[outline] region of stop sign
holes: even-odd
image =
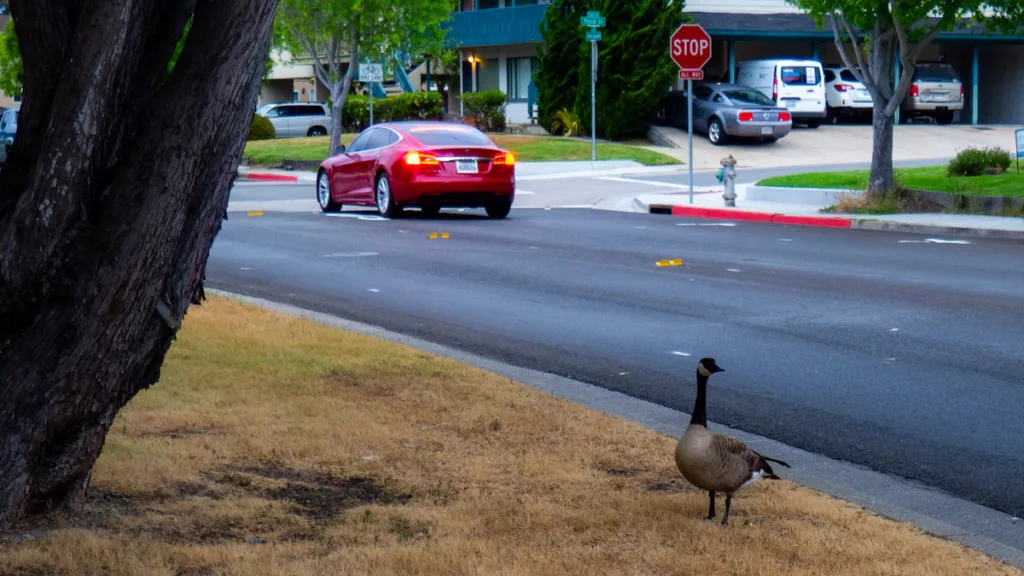
[[[711,38],[699,24],[683,24],[672,35],[670,39],[670,54],[672,58],[683,71],[690,71],[701,70],[711,57]]]

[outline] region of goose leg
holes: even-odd
[[[709,491],[709,501],[710,499],[709,508],[709,515],[704,520],[712,520],[716,517],[715,506],[715,491]]]
[[[732,494],[727,494],[725,500],[725,513],[722,521],[722,525],[725,526],[728,524],[728,519],[730,511],[731,506]]]

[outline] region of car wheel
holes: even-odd
[[[327,135],[326,129],[322,127],[317,126],[309,129],[307,136],[312,137],[321,137]]]
[[[317,200],[320,207],[323,212],[328,213],[337,212],[341,210],[342,204],[335,202],[332,196],[329,178],[326,171],[322,170],[318,173],[317,184]]]
[[[497,219],[501,219],[507,217],[511,210],[512,202],[510,198],[504,197],[506,198],[495,199],[488,203],[485,207],[486,212],[490,218]]]
[[[441,209],[440,205],[434,204],[425,204],[420,207],[422,212],[425,216],[434,216],[438,214]]]
[[[840,124],[840,116],[834,107],[828,106],[826,113],[826,122],[830,124]]]
[[[377,179],[375,187],[375,196],[376,204],[379,214],[386,218],[395,218],[399,216],[402,210],[395,202],[389,179],[386,173],[381,173]]]
[[[721,145],[725,143],[726,139],[726,135],[723,127],[720,121],[716,118],[712,118],[708,125],[708,138],[713,145]]]

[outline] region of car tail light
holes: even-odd
[[[919,87],[916,85],[912,85],[909,92],[909,95],[913,97],[918,97],[919,95]]]
[[[848,86],[843,84],[835,84],[834,87],[837,92],[846,92]]]
[[[438,165],[438,161],[436,157],[419,153],[414,151],[406,153],[405,159],[405,163],[410,166],[429,165]]]
[[[494,164],[499,165],[503,165],[514,166],[516,160],[514,154],[510,153],[499,155],[494,159]]]
[[[738,115],[738,120],[742,122],[747,122],[753,120],[753,112],[740,112]]]
[[[960,100],[963,100],[964,98],[964,88],[962,84],[961,83],[960,90]]]
[[[772,98],[773,100],[777,100],[778,92],[778,79],[774,77],[773,81],[772,94]]]
[[[791,114],[788,112],[780,112],[779,115],[779,120],[784,122],[791,121]]]

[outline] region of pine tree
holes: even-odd
[[[533,77],[538,93],[538,123],[545,129],[551,130],[553,121],[559,110],[565,109],[572,110],[575,102],[580,64],[581,46],[587,44],[584,39],[584,32],[580,24],[580,17],[585,15],[587,9],[585,0],[554,0],[548,8],[541,24],[541,33],[545,44],[538,46],[539,69]]]
[[[598,136],[612,140],[645,134],[648,123],[677,75],[677,67],[669,57],[668,50],[670,36],[684,20],[682,3],[671,0],[599,0],[596,7],[606,19],[606,27],[603,31],[603,39],[599,43],[596,104]],[[574,76],[578,82],[574,108],[588,131],[591,124],[590,79],[590,44],[583,40],[584,33],[581,29],[577,34],[580,41],[577,45],[578,71]]]

